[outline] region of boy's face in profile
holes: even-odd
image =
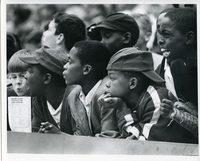
[[[74,47],[70,50],[68,57],[68,63],[64,65],[63,78],[64,76],[65,82],[68,85],[77,84],[81,84],[81,83],[83,80],[83,67],[85,67],[81,64],[80,60],[77,55],[78,50]]]
[[[42,76],[38,68],[34,65],[30,65],[29,69],[28,67],[28,71],[26,77],[26,78],[28,81],[30,89],[30,92],[32,96],[37,96],[41,94],[44,84],[44,79],[43,74]]]
[[[112,55],[116,53],[118,51],[124,47],[123,41],[124,37],[122,32],[111,30],[103,28],[101,28],[100,31],[102,40],[101,41],[109,50],[111,54]]]
[[[29,87],[28,82],[25,78],[26,72],[17,72],[13,73],[10,73],[10,77],[13,88],[15,92],[18,96],[24,96],[29,95]]]
[[[186,44],[184,43],[185,41],[185,36],[182,34],[180,32],[176,27],[176,26],[175,22],[174,22],[167,17],[165,17],[165,13],[161,13],[163,14],[160,14],[157,20],[157,31],[158,43],[163,54],[163,56],[167,57],[168,62],[170,62],[178,58],[181,58],[184,52],[184,48]]]
[[[111,94],[111,96],[116,97],[124,98],[126,97],[130,90],[130,79],[121,72],[119,71],[108,71],[109,80],[106,84],[107,90],[105,91]]]
[[[47,29],[44,33],[43,31],[42,41],[42,45],[44,46],[48,46],[50,48],[56,48],[57,46],[56,42],[57,40],[57,35],[55,35],[56,28],[56,24],[53,19],[49,24],[48,27],[48,31]]]

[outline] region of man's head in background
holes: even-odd
[[[50,48],[55,48],[59,46],[65,50],[65,51],[69,51],[73,46],[76,42],[87,39],[86,38],[86,31],[84,22],[81,19],[74,15],[59,12],[55,14],[52,19],[49,23],[47,27],[45,32],[43,33],[42,42],[43,46],[46,46]]]

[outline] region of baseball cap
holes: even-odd
[[[154,65],[153,61],[152,54],[151,52],[138,50],[138,49],[134,47],[129,47],[131,48],[125,48],[120,50],[113,55],[110,60],[107,67],[107,70],[127,71],[134,72],[140,72],[153,81],[157,83],[162,83],[166,82],[154,71]]]
[[[133,40],[134,42],[138,42],[137,41],[139,37],[139,28],[137,23],[134,18],[128,15],[129,14],[119,13],[114,13],[109,15],[104,19],[104,20],[97,25],[95,29],[102,28],[104,28],[112,30],[126,32],[130,32]]]
[[[67,53],[61,49],[53,49],[42,47],[39,49],[34,51],[32,56],[26,57],[19,57],[21,61],[22,61],[29,64],[39,64],[41,65],[47,69],[57,74],[62,76],[63,68],[64,64],[66,64],[68,60]]]

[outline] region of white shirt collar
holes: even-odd
[[[164,70],[165,68],[165,75],[166,75],[171,78],[172,78],[172,76],[169,64],[167,63],[167,59],[165,59]]]
[[[166,82],[165,85],[166,83],[166,87],[177,99],[177,95],[176,92],[173,78],[169,64],[167,63],[167,59],[165,59],[164,70],[165,68],[164,78]]]
[[[79,95],[79,98],[80,100],[83,104],[85,108],[87,116],[90,129],[90,131],[92,131],[91,124],[90,116],[91,102],[93,97],[95,93],[102,81],[103,80],[99,80],[96,84],[89,92],[86,97],[83,92],[82,93],[82,89]]]
[[[54,119],[57,124],[59,125],[60,121],[61,108],[62,106],[63,100],[60,104],[59,107],[55,110],[49,102],[47,100],[47,106],[49,110],[50,113]]]
[[[102,81],[103,80],[99,80],[92,89],[91,89],[87,95],[86,97],[83,92],[82,93],[82,89],[79,95],[80,100],[82,101],[84,105],[86,105],[90,104],[93,97],[95,93]]]

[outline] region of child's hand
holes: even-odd
[[[121,98],[117,97],[112,97],[108,92],[107,94],[103,94],[99,97],[98,102],[103,106],[107,108],[115,108],[119,110],[123,110],[121,109],[125,106],[124,105],[126,106],[124,102]]]
[[[160,107],[160,112],[162,116],[170,119],[170,115],[172,114],[174,110],[173,111],[174,105],[174,104],[171,100],[165,99],[163,99]]]
[[[162,116],[165,117],[170,118],[170,115],[174,112],[173,108],[174,110],[174,106],[175,102],[176,102],[178,101],[176,97],[169,91],[168,90],[168,95],[169,99],[163,99],[161,105],[160,111]]]
[[[60,134],[63,133],[59,130],[61,129],[59,129],[55,126],[52,124],[48,122],[44,122],[43,124],[42,122],[38,133],[49,133]]]

